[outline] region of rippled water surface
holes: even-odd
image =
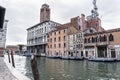
[[[43,57],[39,58],[37,58],[38,67],[40,76],[40,80],[120,80],[120,62],[113,62],[109,63],[99,62],[92,62],[85,60],[81,61],[67,60],[54,59],[50,59]],[[30,58],[28,58],[21,56],[15,56],[15,61],[16,69],[19,71],[23,74],[24,74],[33,80],[32,71],[31,72],[30,62]]]

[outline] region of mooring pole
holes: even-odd
[[[31,66],[34,79],[35,80],[41,80],[39,78],[39,74],[37,66],[37,61],[35,56],[33,54],[31,57]]]
[[[13,53],[11,50],[11,54],[12,66],[15,68],[14,58]]]
[[[8,58],[9,64],[11,62],[10,59],[10,54],[8,50]]]

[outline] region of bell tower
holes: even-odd
[[[40,22],[49,21],[50,19],[50,10],[49,5],[45,4],[43,4],[40,10]]]

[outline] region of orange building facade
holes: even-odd
[[[48,36],[48,44],[47,42],[48,46],[47,44],[46,48],[47,52],[46,50],[47,53],[47,56],[62,56],[66,53],[67,49],[67,44],[68,40],[67,39],[67,29],[65,28],[61,28],[63,27],[59,28],[58,29],[54,31],[49,33]]]

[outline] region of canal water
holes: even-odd
[[[52,59],[50,59],[43,57],[39,58],[37,58],[40,77],[40,80],[120,80],[120,62],[93,62],[85,60],[80,61],[68,60]],[[28,58],[21,56],[16,56],[18,55],[14,56],[15,57],[15,61],[16,69],[22,73],[23,74],[27,76],[32,80],[33,80],[32,71],[31,72],[30,62],[30,58]]]

